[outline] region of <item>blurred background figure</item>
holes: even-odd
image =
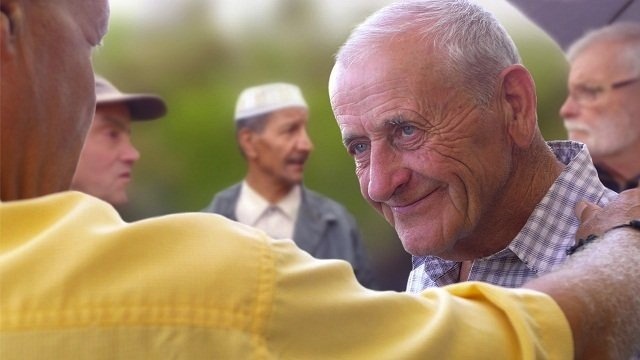
[[[589,32],[568,48],[567,57],[570,64],[570,72],[568,82],[569,95],[560,110],[569,139],[582,142],[586,144],[595,164],[602,182],[608,187],[618,192],[638,186],[640,173],[640,22],[622,22]]]
[[[131,122],[139,120],[150,120],[157,119],[165,115],[167,111],[166,104],[162,98],[154,94],[123,93],[103,77],[95,74],[96,108],[91,127],[87,135],[72,182],[71,188],[97,197],[115,206],[125,204],[128,200],[126,189],[131,180],[133,164],[140,158],[140,154],[131,141]]]
[[[314,146],[307,132],[309,113],[307,104],[298,86],[286,83],[269,83],[248,88],[242,91],[237,101],[235,112],[236,138],[247,165],[247,171],[244,180],[216,194],[204,211],[220,214],[229,218],[260,229],[275,238],[292,238],[299,247],[318,258],[332,258],[343,259],[351,263],[358,279],[363,286],[374,287],[373,277],[354,217],[340,204],[307,188],[302,185],[305,164]]]

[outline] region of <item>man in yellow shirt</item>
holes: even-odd
[[[2,172],[0,219],[0,359],[56,358],[90,359],[207,358],[371,358],[514,359],[625,356],[638,343],[640,234],[629,226],[607,232],[600,241],[585,248],[563,269],[528,284],[529,289],[508,289],[472,282],[426,291],[420,295],[371,291],[359,286],[348,263],[339,260],[315,260],[286,240],[273,240],[261,232],[212,214],[180,214],[126,224],[109,204],[80,192],[66,192],[93,112],[93,78],[89,55],[106,31],[108,14],[107,0],[2,0],[0,24]],[[589,206],[581,212],[586,233],[598,232],[640,216],[640,192],[633,189],[600,211]],[[614,271],[609,270],[617,263],[625,264],[626,272]]]

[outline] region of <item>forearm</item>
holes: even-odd
[[[640,281],[638,281],[640,252],[640,231],[626,228],[613,230],[607,233],[599,240],[577,252],[557,271],[530,282],[525,287],[544,292],[553,297],[565,314],[572,328],[576,358],[619,359],[629,358],[631,354],[640,350]]]
[[[269,322],[265,324],[265,339],[269,339],[269,348],[277,357],[304,358],[310,355],[321,358],[363,358],[386,359],[390,358],[411,359],[415,358],[476,359],[535,359],[544,358],[565,359],[571,356],[571,333],[559,307],[547,296],[537,292],[519,289],[506,289],[485,283],[467,282],[442,288],[430,288],[419,294],[368,291],[355,282],[351,269],[346,262],[334,260],[317,260],[295,249],[293,242],[279,241],[272,243],[277,263],[273,305],[269,310]]]

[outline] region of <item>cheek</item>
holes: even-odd
[[[507,185],[512,176],[513,166],[513,160],[506,150],[503,149],[488,157],[489,161],[485,160],[481,162],[480,158],[471,171],[461,176],[464,188],[460,195],[464,196],[468,209],[469,217],[474,218],[487,211],[492,211],[486,207],[490,207],[503,195],[503,190]]]
[[[366,171],[362,168],[356,168],[356,171],[355,171],[358,181],[360,187],[360,191],[362,195],[366,200],[370,201],[368,195],[369,175],[368,171]]]
[[[467,211],[478,203],[478,197],[483,190],[493,186],[493,178],[499,175],[495,173],[502,173],[503,166],[502,160],[488,154],[492,154],[485,151],[486,158],[481,157],[471,154],[454,153],[450,152],[448,156],[433,158],[428,167],[424,167],[421,170],[422,175],[435,181],[446,185],[449,199],[453,203],[455,208],[461,211]],[[477,155],[480,155],[480,150]]]
[[[598,126],[600,122],[599,120],[607,116],[607,112],[600,109],[595,108],[593,109],[585,109],[577,119],[577,121],[581,122],[590,128],[594,128]]]
[[[377,211],[383,215],[391,222],[392,217],[390,213],[389,214],[390,217],[387,217],[383,210],[383,206],[381,203],[371,200],[368,194],[369,178],[369,172],[362,169],[355,171],[358,178],[358,180],[361,194],[364,199]]]

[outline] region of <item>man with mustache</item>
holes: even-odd
[[[236,137],[242,154],[247,164],[247,172],[243,181],[217,193],[204,211],[221,214],[231,219],[263,230],[272,237],[280,239],[291,238],[301,248],[315,257],[343,259],[350,262],[360,283],[367,287],[374,287],[373,277],[354,217],[340,204],[307,188],[302,185],[305,163],[314,147],[306,129],[310,112],[300,89],[294,84],[278,82],[252,86],[242,91],[237,101],[235,112]]]
[[[131,142],[131,121],[158,119],[166,114],[166,106],[163,99],[153,94],[124,94],[102,76],[96,75],[95,85],[96,95],[96,108],[92,124],[84,144],[72,182],[71,189],[82,191],[106,201],[115,206],[126,204],[128,200],[126,189],[131,180],[132,168],[140,157],[140,153]]]
[[[602,182],[609,188],[619,192],[631,188],[637,187],[640,180],[640,93],[640,22],[621,22],[589,32],[575,42],[567,51],[567,58],[570,64],[568,84],[569,94],[560,111],[569,139],[586,144]]]

